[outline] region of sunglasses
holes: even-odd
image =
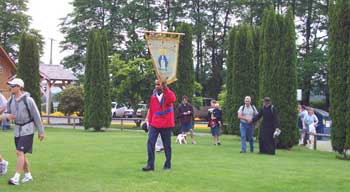
[[[14,88],[18,86],[19,85],[9,85],[10,88]]]

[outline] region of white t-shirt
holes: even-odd
[[[163,95],[163,93],[159,94],[160,95],[156,94],[157,98],[158,98],[159,102],[161,102]]]
[[[255,108],[251,105],[248,107],[248,106],[242,105],[237,112],[241,113],[243,117],[250,119],[252,119],[257,112]],[[242,122],[247,123],[247,121],[242,119],[241,120]],[[244,106],[244,110],[243,111],[243,106]]]

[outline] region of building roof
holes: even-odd
[[[40,73],[45,79],[49,80],[53,80],[70,81],[77,81],[78,79],[78,78],[74,76],[74,74],[70,71],[64,68],[62,65],[40,64],[39,71],[40,69]]]

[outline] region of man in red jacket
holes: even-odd
[[[146,166],[141,169],[144,171],[154,171],[155,151],[155,144],[159,133],[160,134],[163,142],[166,159],[163,169],[168,171],[171,167],[171,139],[172,129],[175,125],[174,116],[174,109],[173,104],[176,100],[176,97],[173,91],[168,88],[166,82],[161,83],[161,80],[155,80],[155,89],[150,97],[148,118],[147,119],[149,127],[149,134],[147,146],[148,154],[148,161]]]

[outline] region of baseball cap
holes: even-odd
[[[265,97],[264,96],[263,101],[271,101],[270,97]]]
[[[14,79],[8,82],[7,84],[10,85],[17,85],[23,88],[24,88],[24,83],[22,79],[18,78],[14,78]]]

